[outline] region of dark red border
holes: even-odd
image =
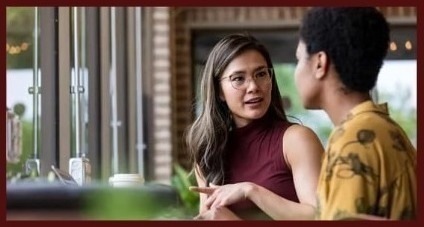
[[[410,5],[412,6],[417,5],[418,0],[404,0],[400,1],[392,0],[344,0],[340,1],[334,0],[317,0],[319,1],[305,0],[300,1],[292,0],[283,0],[285,1],[277,0],[121,0],[123,1],[115,0],[104,0],[100,1],[94,0],[63,0],[59,1],[55,0],[5,0],[5,6],[35,6],[33,5],[41,6],[181,6],[179,7],[188,6],[335,6],[339,5],[350,6],[406,6]]]
[[[1,55],[0,67],[2,72],[0,84],[1,97],[5,97],[0,99],[1,104],[6,110],[6,55]],[[6,170],[6,160],[5,156],[2,156],[1,161],[1,166],[4,166],[1,169],[1,181],[2,189],[2,193],[4,190],[3,196],[0,197],[1,198],[0,202],[4,203],[4,211],[6,207],[6,201],[2,201],[5,200],[5,191],[6,174],[5,176]],[[6,8],[2,7],[0,12],[1,18],[1,25],[0,23],[2,34],[0,43],[6,44]],[[6,138],[5,131],[6,131],[5,124],[6,115],[3,111],[3,119],[1,125],[0,135],[1,141],[3,150],[2,154],[4,155],[5,151],[5,142]],[[5,220],[5,211],[2,214],[2,220]]]
[[[422,104],[424,92],[420,87],[424,80],[422,77],[424,68],[423,56],[424,52],[423,47],[419,41],[424,40],[422,16],[423,8],[418,4],[419,0],[404,0],[400,1],[394,0],[343,0],[342,2],[334,0],[320,0],[316,1],[308,0],[301,1],[297,0],[249,0],[155,0],[124,0],[116,1],[104,0],[100,1],[92,0],[68,0],[59,2],[56,0],[5,0],[5,6],[115,6],[181,6],[179,7],[188,6],[334,6],[338,5],[353,6],[418,6],[417,21],[417,66],[418,84],[417,95],[418,117],[417,124],[418,140],[417,144],[418,156],[418,175],[422,175],[423,156],[421,152],[423,145],[421,133],[424,130],[422,116],[424,112],[422,109]],[[424,214],[422,213],[424,201],[422,181],[418,176],[418,184],[419,216],[417,221],[405,222],[375,222],[369,223],[357,222],[326,222],[322,221],[302,222],[291,221],[283,222],[254,221],[232,222],[218,222],[176,221],[152,221],[130,222],[117,222],[93,221],[87,222],[81,221],[73,222],[45,221],[41,222],[37,221],[24,222],[8,221],[1,226],[23,226],[27,227],[32,225],[53,226],[63,225],[70,226],[116,226],[114,225],[127,226],[182,226],[186,227],[193,226],[232,226],[236,225],[249,226],[316,226],[350,226],[355,227],[364,225],[381,226],[423,226]],[[3,91],[3,97],[6,97],[6,84],[5,55],[1,55],[2,60],[0,64],[2,72],[1,85],[0,90]],[[6,219],[5,176],[5,169],[3,166],[2,171],[2,187],[4,193],[0,200],[4,205],[2,216],[4,220]],[[1,29],[4,33],[1,37],[2,43],[6,43],[5,36],[5,24],[6,12],[3,6],[0,13],[1,17]],[[1,133],[0,138],[5,138],[5,131],[4,124],[1,124]],[[4,107],[6,105],[5,98],[1,98],[1,102]],[[2,163],[5,167],[5,158],[2,158]]]

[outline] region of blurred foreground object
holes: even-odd
[[[8,163],[17,163],[20,161],[20,157],[22,153],[22,125],[20,119],[18,115],[11,112],[7,109],[6,116],[6,159]]]

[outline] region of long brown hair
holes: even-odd
[[[265,59],[269,68],[273,68],[273,66],[267,49],[252,36],[243,34],[233,34],[225,37],[216,44],[210,53],[202,73],[202,78],[200,88],[200,102],[203,106],[200,114],[186,132],[186,144],[195,165],[205,178],[207,185],[211,183],[219,185],[224,183],[224,162],[225,156],[224,152],[227,142],[230,129],[233,124],[230,111],[226,103],[220,100],[219,93],[220,86],[219,81],[225,69],[232,60],[241,54],[248,50],[257,50]],[[272,118],[276,119],[287,120],[283,107],[279,90],[274,75],[272,79],[271,104],[266,114]]]

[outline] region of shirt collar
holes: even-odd
[[[370,100],[363,102],[360,104],[356,106],[351,110],[349,115],[353,115],[354,116],[362,113],[369,112],[376,112],[382,114],[389,115],[388,107],[387,103],[377,104]]]

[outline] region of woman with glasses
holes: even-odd
[[[265,47],[252,36],[233,34],[225,37],[217,43],[209,55],[202,75],[200,100],[203,107],[199,116],[189,128],[186,135],[187,146],[192,155],[198,187],[192,187],[191,190],[200,192],[200,212],[196,219],[311,219],[314,215],[316,204],[315,196],[323,147],[314,132],[307,127],[289,122],[286,117],[277,85],[272,63],[268,52]]]

